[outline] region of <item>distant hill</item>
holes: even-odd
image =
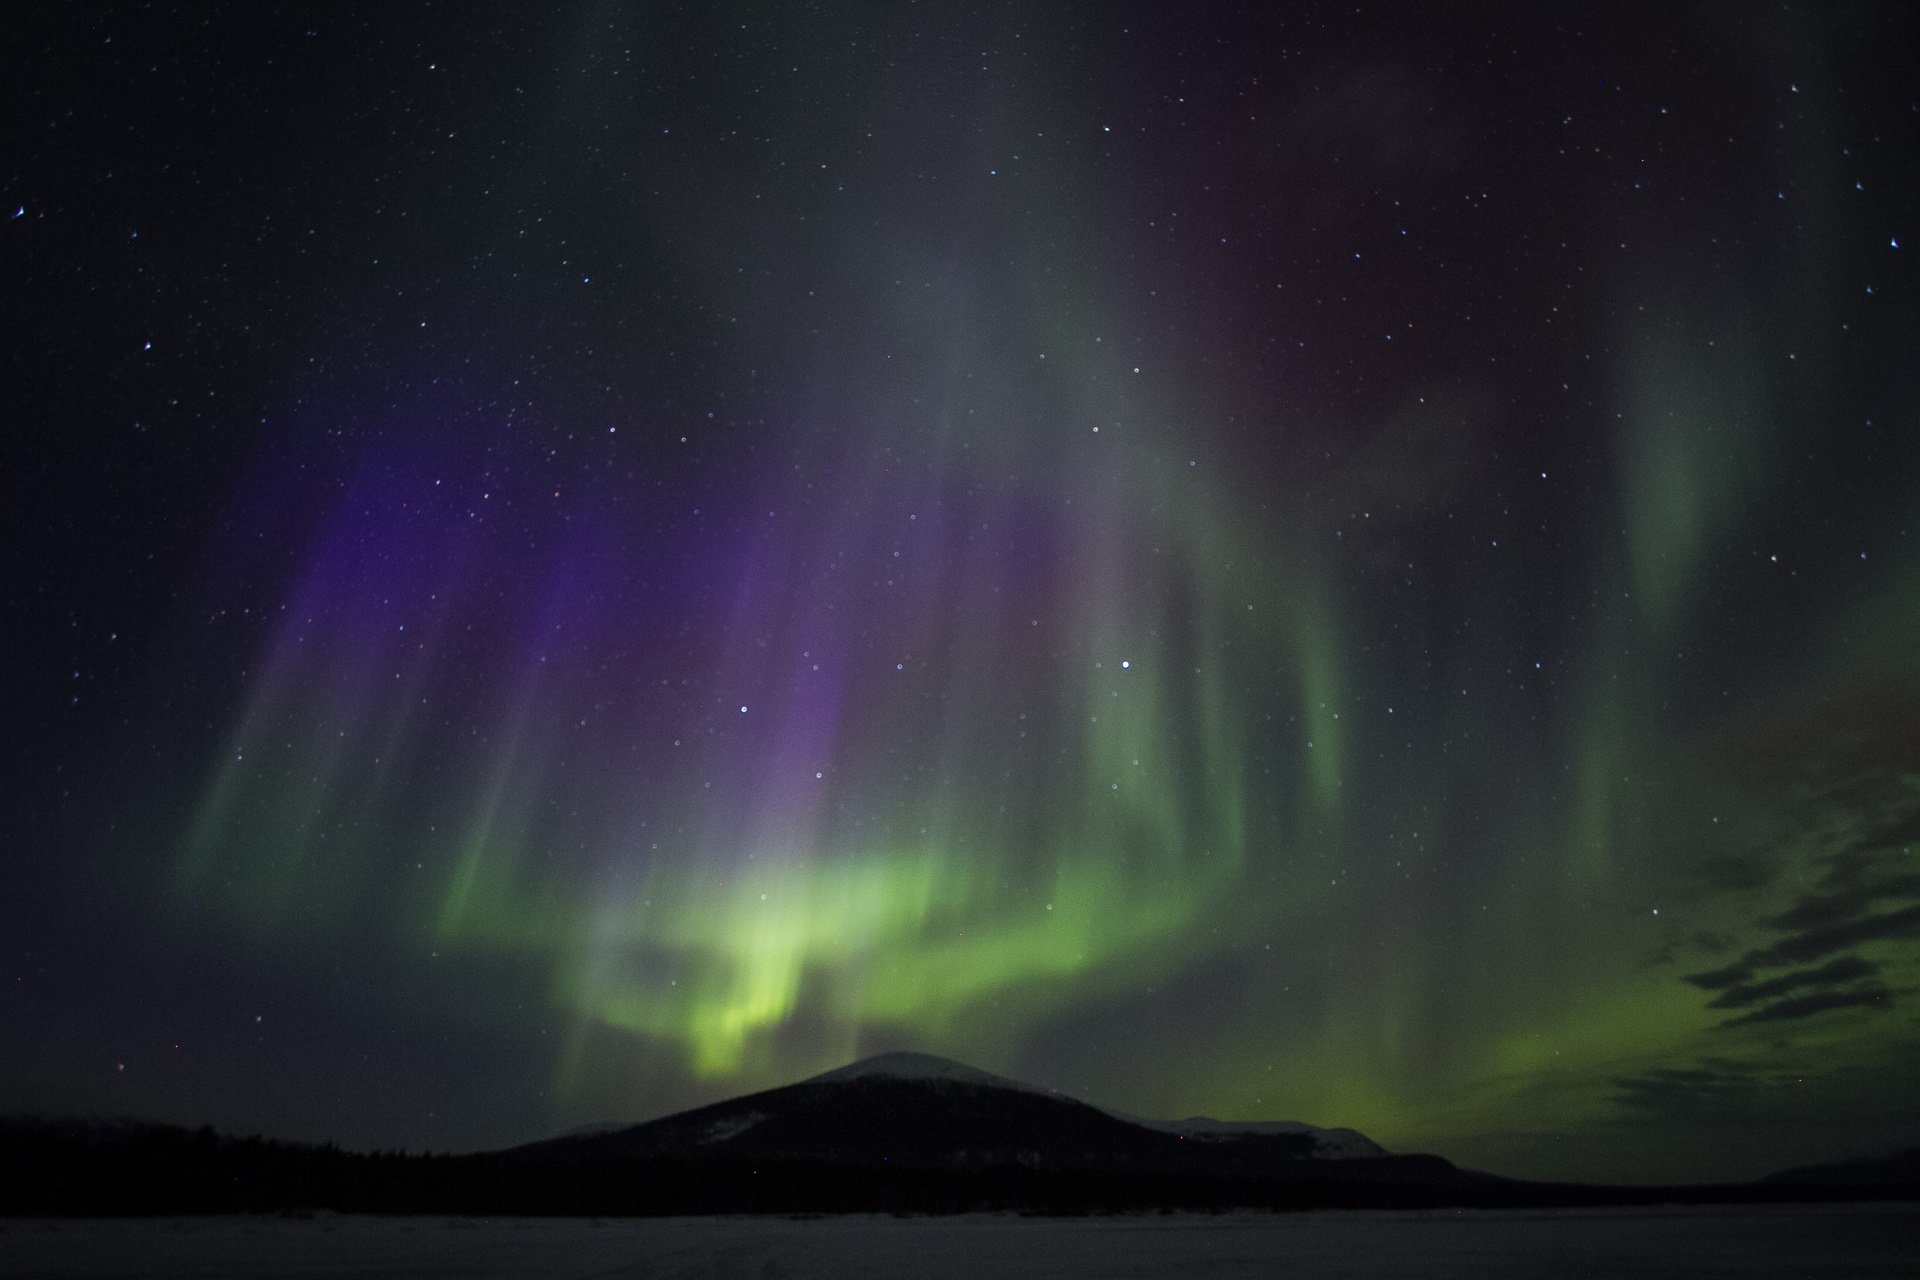
[[[1888,1155],[1798,1167],[1773,1173],[1761,1180],[1765,1185],[1779,1186],[1903,1190],[1920,1193],[1920,1149],[1907,1149]]]

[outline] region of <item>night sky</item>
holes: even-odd
[[[621,4],[45,6],[4,21],[5,778],[0,820],[0,1110],[126,1114],[365,1147],[473,1150],[716,1100],[899,1047],[935,1052],[1140,1115],[1310,1120],[1508,1174],[1645,1180],[1741,1176],[1920,1141],[1920,217],[1919,20],[1909,4],[1391,5]]]

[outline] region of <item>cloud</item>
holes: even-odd
[[[1897,772],[1882,766],[1868,765],[1854,772],[1833,775],[1807,798],[1810,803],[1839,813],[1867,815],[1876,812],[1894,817],[1881,817],[1880,826],[1885,828],[1900,815],[1912,810],[1915,802],[1914,795]]]
[[[1722,1059],[1710,1059],[1693,1068],[1659,1068],[1631,1076],[1616,1077],[1612,1082],[1623,1102],[1636,1109],[1668,1117],[1679,1115],[1696,1119],[1701,1112],[1723,1112],[1747,1107],[1769,1080],[1750,1066]]]
[[[1889,1002],[1889,991],[1876,985],[1849,991],[1823,992],[1777,1001],[1720,1024],[1725,1027],[1802,1019],[1840,1008],[1860,1007],[1885,1009]]]
[[[1754,976],[1752,968],[1744,961],[1719,969],[1683,976],[1683,981],[1706,990],[1717,990],[1734,986],[1751,980]]]
[[[1898,812],[1874,821],[1862,820],[1867,829],[1850,836],[1844,845],[1825,859],[1825,870],[1813,891],[1791,909],[1765,922],[1777,928],[1808,929],[1862,914],[1883,900],[1920,898],[1920,867],[1905,843],[1920,839],[1920,810]]]
[[[1879,902],[1891,898],[1903,899],[1920,897],[1920,873],[1910,873],[1857,884],[1834,891],[1812,894],[1785,912],[1764,922],[1772,927],[1787,929],[1805,929],[1829,924],[1861,915]]]
[[[1862,915],[1798,933],[1747,954],[1741,963],[1757,968],[1806,963],[1846,950],[1865,942],[1920,936],[1920,902],[1895,911]]]
[[[1885,806],[1889,811],[1882,816],[1877,823],[1859,834],[1847,847],[1847,851],[1888,850],[1920,844],[1920,804],[1909,794]]]
[[[1742,1009],[1805,987],[1814,986],[1835,986],[1879,975],[1879,966],[1855,956],[1844,956],[1817,968],[1796,970],[1765,981],[1728,986],[1708,1007],[1719,1009]]]
[[[1910,730],[1920,706],[1911,691],[1861,691],[1841,706],[1827,704],[1743,725],[1738,756],[1753,787],[1754,820],[1739,828],[1747,848],[1730,850],[1703,845],[1684,859],[1685,874],[1709,891],[1746,895],[1795,886],[1792,897],[1767,903],[1771,914],[1751,919],[1754,926],[1767,931],[1740,952],[1706,947],[1719,966],[1681,975],[1681,981],[1710,994],[1705,1008],[1729,1013],[1721,1027],[1794,1022],[1842,1009],[1890,1009],[1899,988],[1883,985],[1880,965],[1858,953],[1871,945],[1920,938],[1920,751]],[[1675,1090],[1685,1082],[1665,1078],[1643,1086]]]
[[[1721,993],[1707,1007],[1727,1009],[1742,1008],[1803,987],[1835,985],[1877,975],[1878,967],[1856,956],[1843,956],[1816,968],[1802,969],[1757,982],[1758,970],[1811,963],[1867,942],[1920,936],[1920,902],[1895,911],[1861,915],[1791,935],[1765,947],[1748,951],[1739,961],[1725,967],[1682,976],[1682,981],[1701,989]],[[1861,993],[1827,993],[1797,997],[1729,1021],[1722,1026],[1796,1018],[1866,1000],[1840,999],[1843,995]],[[1878,987],[1868,989],[1875,1000],[1887,1000],[1888,992]]]
[[[1702,853],[1688,860],[1688,874],[1708,891],[1733,892],[1763,888],[1772,882],[1778,872],[1771,857],[1763,852],[1754,851],[1742,852],[1720,851]]]

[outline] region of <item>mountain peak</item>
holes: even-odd
[[[896,1051],[872,1056],[810,1078],[802,1083],[828,1083],[876,1079],[947,1082],[1041,1094],[1050,1092],[948,1059],[920,1052]]]
[[[1385,1149],[1359,1132],[1346,1128],[1330,1129],[1294,1121],[1231,1122],[1200,1116],[1174,1121],[1149,1119],[1114,1110],[1096,1107],[1114,1118],[1150,1130],[1208,1142],[1227,1142],[1242,1138],[1297,1138],[1304,1141],[1312,1157],[1320,1159],[1345,1159],[1388,1155]],[[896,1051],[872,1056],[804,1080],[804,1084],[881,1080],[955,1084],[1008,1090],[1053,1098],[1064,1098],[1057,1091],[1044,1089],[975,1068],[953,1060],[922,1052]]]

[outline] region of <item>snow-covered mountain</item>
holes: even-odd
[[[708,1161],[771,1160],[965,1169],[1007,1166],[1058,1167],[1137,1163],[1160,1158],[1168,1144],[1167,1135],[1151,1133],[1076,1100],[932,1055],[890,1052],[783,1087],[720,1102],[639,1125],[552,1140],[520,1150],[543,1157],[669,1158]]]
[[[1200,1141],[1223,1141],[1248,1136],[1296,1136],[1310,1139],[1313,1145],[1311,1156],[1317,1159],[1350,1159],[1380,1157],[1389,1154],[1387,1150],[1365,1135],[1351,1128],[1324,1128],[1296,1121],[1242,1122],[1221,1121],[1208,1117],[1193,1117],[1169,1121],[1133,1117],[1115,1112],[1119,1116],[1143,1127]]]
[[[1221,1141],[1250,1136],[1282,1136],[1306,1138],[1312,1142],[1311,1158],[1342,1159],[1379,1157],[1389,1154],[1384,1147],[1352,1128],[1325,1128],[1297,1121],[1222,1121],[1203,1116],[1172,1120],[1150,1119],[1107,1108],[1099,1108],[1115,1118],[1152,1130],[1199,1141]],[[1057,1097],[1064,1095],[931,1054],[902,1051],[876,1055],[810,1078],[809,1083],[870,1079],[919,1080],[1001,1088]]]
[[[1352,1128],[1325,1128],[1297,1121],[1222,1121],[1203,1116],[1172,1120],[1150,1119],[1107,1108],[1099,1108],[1115,1118],[1155,1131],[1201,1141],[1222,1141],[1249,1136],[1281,1136],[1305,1138],[1312,1142],[1311,1158],[1342,1159],[1379,1157],[1389,1154],[1384,1147]],[[902,1080],[944,1081],[1015,1090],[1056,1097],[1065,1095],[1004,1077],[935,1055],[903,1051],[876,1055],[811,1078],[810,1083],[879,1078]]]
[[[872,1056],[809,1078],[801,1083],[812,1084],[877,1079],[954,1083],[977,1087],[996,1088],[1057,1097],[1054,1092],[990,1073],[940,1056],[910,1051],[898,1051]]]
[[[1379,1145],[1353,1129],[1328,1129],[1297,1122],[1225,1122],[1203,1117],[1171,1121],[1145,1119],[1089,1105],[1078,1099],[938,1056],[913,1051],[876,1055],[781,1088],[730,1100],[634,1126],[592,1126],[527,1150],[538,1152],[592,1150],[625,1158],[877,1160],[951,1169],[1014,1165],[1031,1168],[1190,1169],[1198,1174],[1239,1176],[1327,1161],[1382,1162],[1395,1159]]]

